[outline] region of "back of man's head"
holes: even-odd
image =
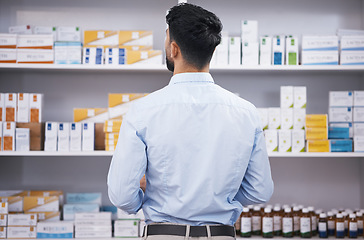
[[[175,41],[179,47],[182,55],[186,62],[194,66],[199,69],[201,69],[207,65],[210,61],[213,53],[217,45],[219,45],[221,41],[221,36],[222,24],[218,17],[215,14],[195,5],[184,3],[175,6],[170,9],[166,17],[166,21],[169,27],[169,33],[170,41]]]

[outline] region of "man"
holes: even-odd
[[[144,239],[202,239],[236,239],[233,226],[240,214],[244,205],[263,203],[269,200],[273,191],[273,185],[264,137],[256,108],[250,103],[216,85],[209,71],[209,63],[216,47],[221,41],[222,24],[214,14],[200,7],[189,4],[180,4],[170,9],[166,18],[168,26],[165,43],[167,68],[174,73],[168,86],[137,101],[124,118],[117,147],[111,163],[108,177],[109,197],[112,203],[119,208],[131,214],[142,208],[148,225],[145,229]],[[144,195],[139,181],[145,173],[147,182]]]

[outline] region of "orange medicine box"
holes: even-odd
[[[6,202],[0,202],[0,214],[8,214],[8,203]]]
[[[107,109],[108,108],[74,108],[73,112],[74,114],[74,122],[90,122],[103,123],[105,120],[109,119],[109,115]]]
[[[16,127],[15,122],[3,122],[3,151],[15,151],[15,129]]]
[[[63,191],[58,190],[42,191],[36,190],[33,190],[29,191],[29,196],[41,196],[45,197],[54,196],[58,196],[61,206],[63,203],[64,195]]]
[[[5,48],[16,49],[17,45],[17,34],[14,34],[0,33],[0,48],[3,49]]]
[[[0,48],[0,63],[16,63],[17,59],[17,50],[15,49],[4,49]]]
[[[330,152],[330,141],[328,140],[308,140],[307,143],[307,152]]]
[[[36,196],[27,196],[25,197],[24,198],[24,204],[23,206],[24,212],[55,212],[59,211],[59,197],[57,196],[40,197]]]
[[[17,120],[16,116],[17,102],[17,94],[15,93],[6,93],[5,96],[5,120],[3,121],[12,122],[16,122]]]
[[[8,204],[8,210],[10,213],[14,212],[18,213],[19,212],[23,212],[23,197],[21,196],[8,196],[4,197],[0,196],[0,202],[7,202]]]
[[[9,215],[5,214],[0,214],[0,227],[6,227],[7,225],[7,216]]]
[[[327,114],[307,114],[306,117],[306,128],[327,128],[328,124],[328,121]]]
[[[17,118],[17,122],[20,122],[25,123],[29,122],[29,93],[18,93],[17,96]]]
[[[7,235],[7,227],[0,226],[0,239],[5,239]]]
[[[1,93],[0,94],[0,122],[3,121],[5,121],[5,94]]]
[[[29,110],[30,108],[29,114],[29,118],[30,122],[35,122],[39,123],[42,122],[42,118],[43,100],[43,94],[34,94],[34,93],[29,95]]]

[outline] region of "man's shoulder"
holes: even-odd
[[[160,89],[149,94],[139,99],[133,103],[132,108],[140,110],[145,108],[149,108],[163,100],[166,94],[166,87]]]
[[[230,92],[230,91],[218,86],[218,87],[222,94],[223,93],[228,103],[235,107],[242,108],[253,112],[257,111],[255,105],[250,102],[247,100],[239,96],[238,94]]]

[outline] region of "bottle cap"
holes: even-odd
[[[298,206],[294,206],[296,207],[293,207],[293,211],[299,211],[300,210]]]
[[[342,212],[342,214],[345,218],[346,217],[349,215],[347,212]]]
[[[291,212],[291,208],[287,207],[289,208],[285,208],[284,211],[286,213],[290,213]]]
[[[327,216],[331,216],[330,217],[334,215],[333,212],[329,211],[327,214]]]
[[[334,214],[336,214],[340,212],[336,209],[332,209],[331,212]]]
[[[308,213],[310,211],[306,208],[303,208],[302,211],[304,213]]]
[[[254,211],[260,211],[260,206],[254,206]]]
[[[358,217],[362,217],[363,216],[362,212],[357,212],[356,215]]]
[[[326,218],[327,217],[325,213],[320,213],[320,218]]]
[[[315,211],[315,214],[319,215],[320,214],[324,211],[321,209],[319,209]]]
[[[314,211],[314,207],[310,206],[309,205],[308,210],[311,211],[309,212]]]
[[[289,205],[285,204],[282,206],[283,209],[291,207]]]
[[[265,213],[271,213],[271,208],[266,207],[264,210]]]
[[[274,209],[274,211],[280,211],[281,209],[279,206],[275,206]]]
[[[351,218],[356,218],[356,214],[352,213],[348,216]]]
[[[350,209],[345,209],[345,213],[346,212],[350,214],[354,212]]]
[[[298,205],[298,206],[300,210],[304,208],[304,206],[302,205]]]
[[[249,212],[250,209],[248,207],[244,207],[243,210],[243,212]]]
[[[336,213],[336,218],[343,218],[343,215],[339,213],[337,215]]]

